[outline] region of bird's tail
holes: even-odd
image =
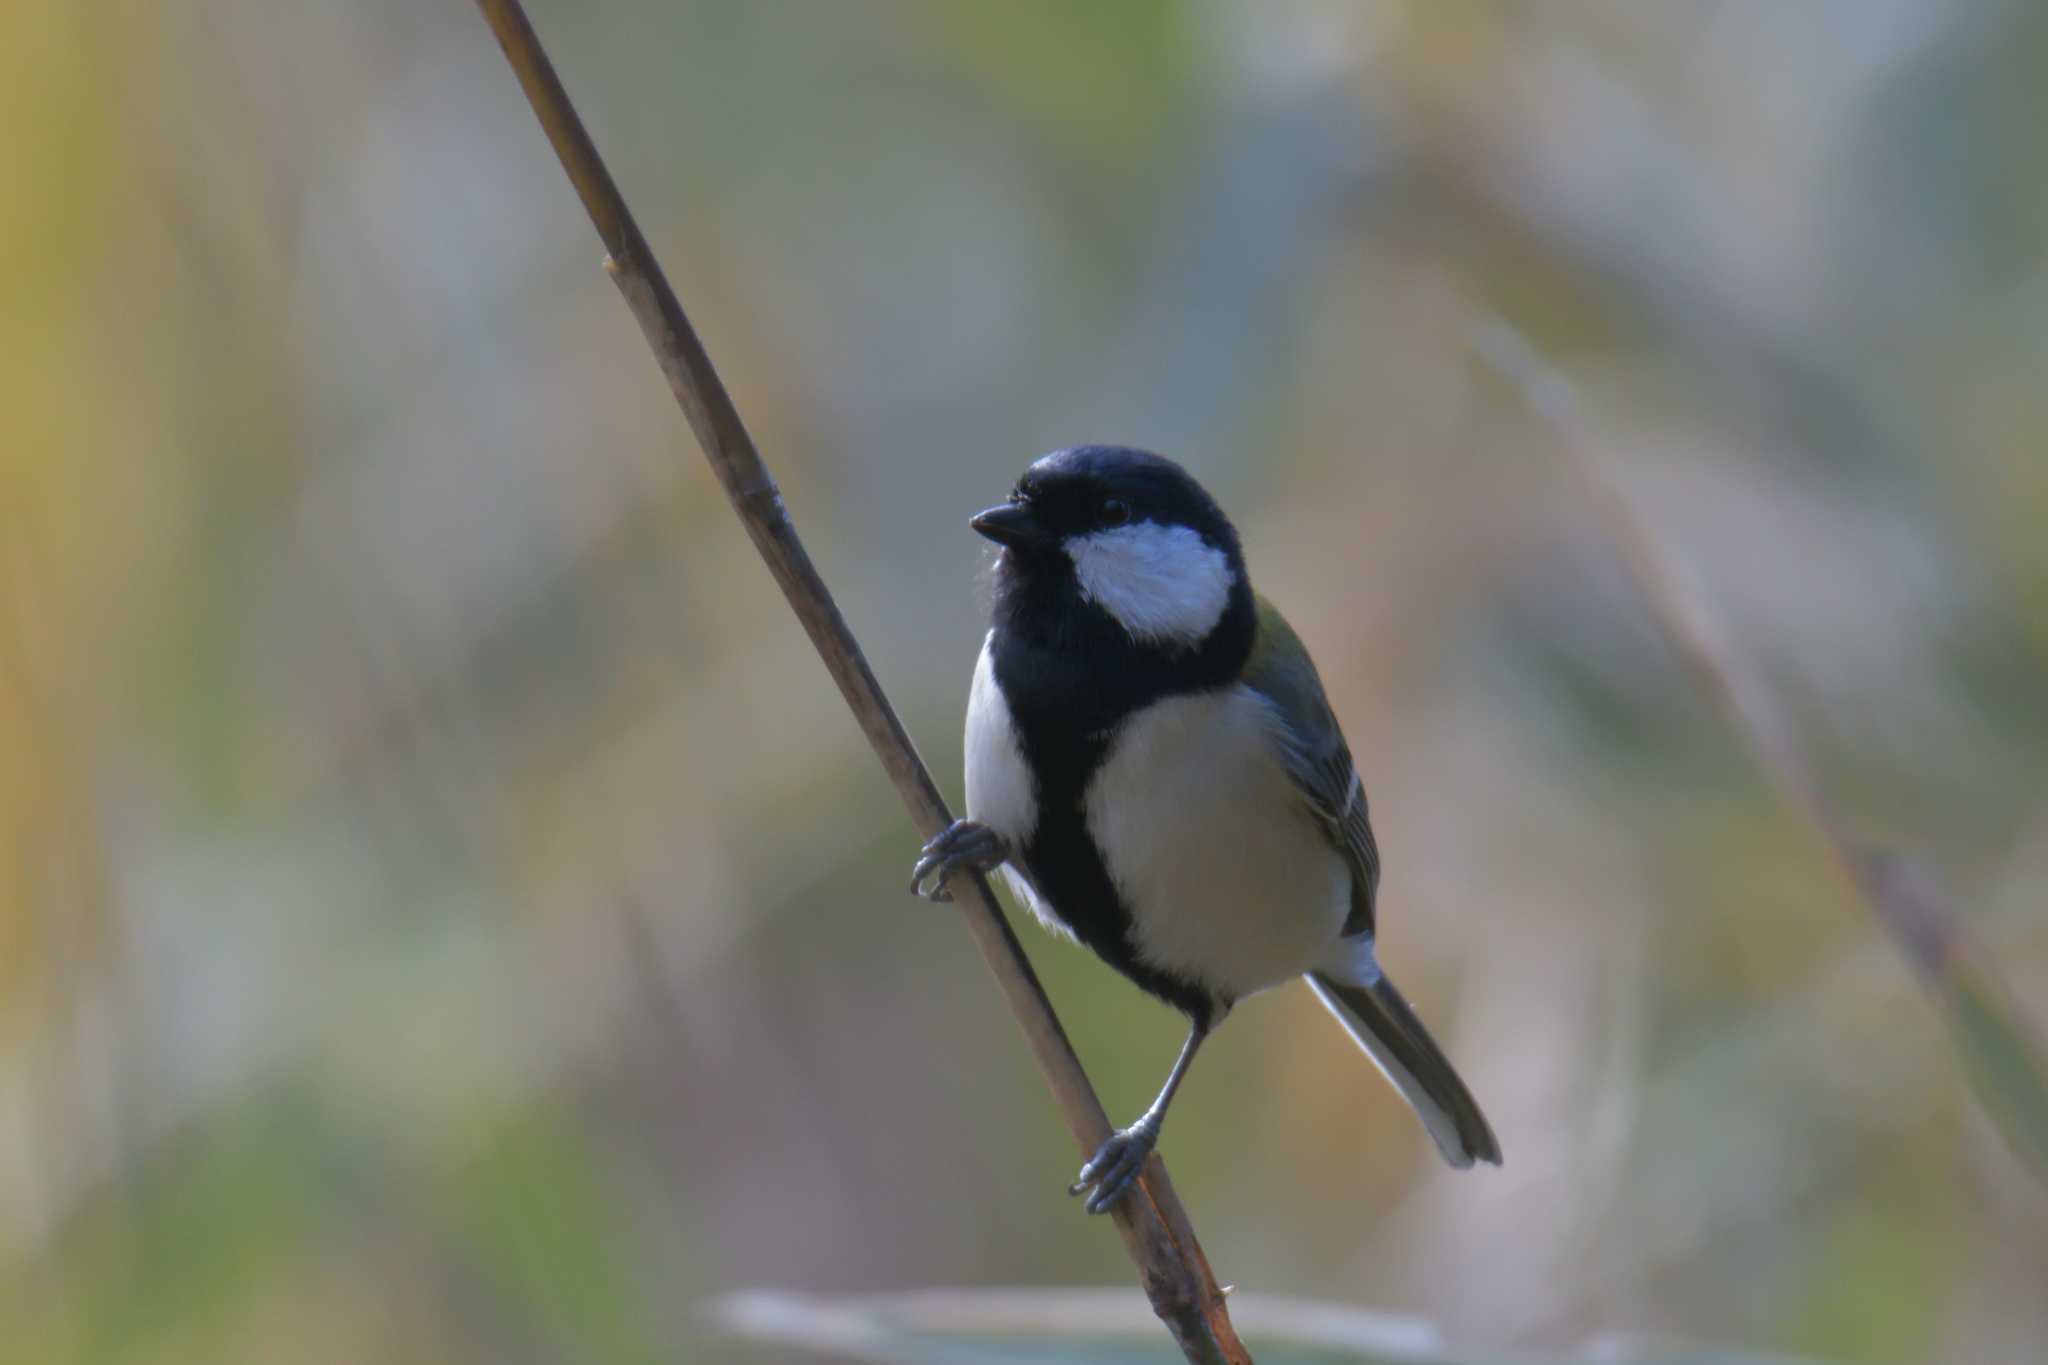
[[[1449,1164],[1467,1169],[1477,1160],[1500,1164],[1502,1155],[1496,1138],[1473,1096],[1390,979],[1382,974],[1369,985],[1352,984],[1318,971],[1305,977],[1313,990],[1416,1112]]]

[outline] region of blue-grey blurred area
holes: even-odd
[[[2048,9],[2019,0],[1622,3],[532,0],[533,18],[779,478],[800,530],[928,760],[957,800],[960,715],[985,608],[985,551],[965,523],[1041,451],[1087,440],[1150,445],[1188,463],[1238,519],[1256,578],[1311,644],[1365,775],[1385,860],[1382,954],[1490,1110],[1506,1166],[1453,1174],[1341,1031],[1294,986],[1242,1006],[1193,1070],[1162,1144],[1221,1280],[1255,1291],[1419,1316],[1462,1350],[1562,1352],[1612,1332],[1865,1362],[2017,1362],[2048,1357],[2048,1208],[2025,1050],[1982,1058],[1956,979],[1994,991],[2023,1040],[2048,1030],[2048,178]],[[904,894],[918,837],[708,473],[510,71],[467,0],[16,0],[0,23],[0,289],[0,1360],[34,1362],[782,1360],[712,1334],[698,1306],[741,1289],[855,1295],[952,1286],[1131,1284],[1119,1238],[1062,1195],[1078,1153],[954,912]],[[1938,875],[1946,954],[1929,968],[1871,907],[1687,661],[1579,467],[1597,460],[1725,654],[1774,699],[1842,830]],[[1111,1113],[1134,1117],[1172,1060],[1179,1021],[1084,953],[1022,931]],[[1575,425],[1561,430],[1474,346],[1510,327],[1573,386]]]

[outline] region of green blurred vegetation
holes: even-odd
[[[1257,576],[1313,647],[1366,775],[1387,864],[1385,951],[1497,1121],[1507,1167],[1456,1177],[1301,991],[1252,1001],[1203,1055],[1163,1144],[1220,1277],[1245,1289],[1424,1318],[1456,1359],[1555,1360],[1617,1335],[1864,1362],[2022,1361],[2048,1354],[2048,1123],[2037,1084],[2048,1015],[2048,390],[2048,184],[2034,171],[2048,100],[2048,18],[2021,0],[1647,7],[1476,3],[536,3],[534,17],[781,478],[800,527],[930,761],[950,784],[981,605],[967,517],[1041,450],[1090,438],[1150,444],[1190,463],[1238,517]],[[1129,1284],[1118,1242],[1058,1195],[1077,1157],[958,928],[901,893],[915,837],[705,472],[516,88],[468,5],[19,0],[0,15],[0,270],[0,1362],[779,1360],[710,1326],[702,1306],[756,1287],[835,1297],[950,1286]],[[1472,352],[1501,318],[1559,365],[1650,533],[1788,715],[1848,836],[1940,868],[1944,970],[1928,983],[1689,677],[1548,431]],[[1179,1042],[1176,1022],[1095,962],[1026,932],[1054,999],[1113,1112],[1135,1111]]]

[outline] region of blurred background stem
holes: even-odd
[[[1965,942],[1964,919],[1937,872],[1919,855],[1863,844],[1849,836],[1805,757],[1792,722],[1731,638],[1725,621],[1643,520],[1612,464],[1587,432],[1573,385],[1508,324],[1495,318],[1478,327],[1474,345],[1479,356],[1517,390],[1554,432],[1592,511],[1619,546],[1667,639],[1784,798],[1811,825],[1846,887],[1890,937],[1904,962],[1945,1012],[1979,1098],[2039,1179],[2048,1179],[2048,1057],[1991,962]]]

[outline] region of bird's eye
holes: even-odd
[[[1131,509],[1128,503],[1120,499],[1110,497],[1101,504],[1100,516],[1104,526],[1117,527],[1127,524],[1131,518]]]

